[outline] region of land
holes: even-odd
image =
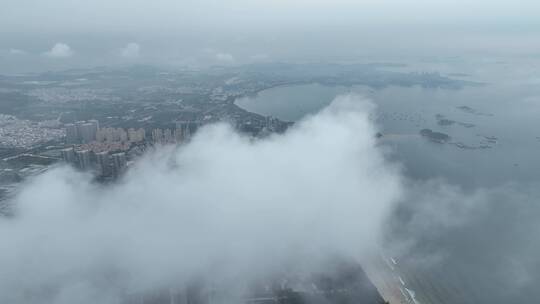
[[[364,85],[375,89],[390,86],[419,86],[427,88],[457,89],[469,85],[480,85],[472,82],[448,78],[436,73],[404,73],[384,71],[385,64],[342,65],[334,64],[288,64],[280,63],[231,67],[215,67],[203,70],[174,70],[143,66],[115,68],[102,67],[84,70],[73,70],[26,75],[0,76],[0,190],[0,197],[5,199],[16,193],[17,185],[29,177],[42,173],[61,161],[67,161],[80,169],[94,171],[98,182],[114,181],[121,169],[133,162],[150,147],[162,144],[184,144],[201,125],[224,121],[248,137],[259,138],[286,131],[293,123],[245,111],[234,103],[237,98],[256,95],[260,91],[279,86],[314,83],[345,86]],[[333,264],[334,268],[324,273],[284,273],[277,277],[261,279],[260,286],[254,286],[251,293],[243,298],[244,303],[367,303],[380,304],[385,302],[358,264],[342,261]],[[204,282],[192,282],[196,285],[154,293],[126,295],[126,303],[183,303],[207,303],[215,293],[228,293],[226,288],[209,290]],[[121,161],[122,168],[115,168],[113,175],[105,174],[102,157],[106,155]],[[430,140],[445,142],[449,140],[443,133],[423,131]],[[9,216],[12,211],[6,200],[0,206],[0,213]]]
[[[362,64],[298,64],[274,63],[226,67],[214,67],[202,70],[157,68],[150,66],[104,67],[12,76],[0,75],[0,184],[0,197],[4,197],[14,189],[12,181],[18,182],[41,172],[62,159],[61,151],[67,147],[73,147],[77,150],[106,151],[113,153],[126,153],[128,164],[154,144],[179,143],[183,141],[174,136],[179,124],[193,124],[197,126],[218,122],[226,122],[242,133],[256,138],[286,131],[293,123],[245,111],[234,103],[236,99],[246,96],[253,96],[266,89],[281,86],[314,83],[345,86],[362,85],[376,89],[392,86],[457,89],[467,86],[476,86],[480,83],[449,78],[436,73],[407,73],[384,70],[395,65],[386,63]],[[100,129],[143,130],[144,134],[142,141],[125,140],[75,144],[66,140],[66,125],[90,120],[98,120]],[[478,115],[484,114],[464,106],[461,110]],[[161,138],[155,139],[156,134],[163,134]]]
[[[271,275],[265,275],[255,278],[248,285],[245,292],[239,295],[234,293],[242,283],[238,282],[217,282],[211,279],[200,278],[182,286],[152,292],[127,294],[122,304],[208,304],[216,302],[232,302],[250,304],[305,304],[309,303],[326,304],[336,303],[343,304],[363,303],[368,304],[383,304],[387,303],[379,294],[376,288],[371,282],[362,268],[357,262],[341,259],[334,259],[325,263],[324,270],[315,272],[298,269],[291,269]]]
[[[441,114],[437,114],[436,117],[438,125],[443,126],[447,126],[458,125],[467,128],[471,128],[475,127],[475,124],[457,121],[450,119],[446,118],[445,116]]]

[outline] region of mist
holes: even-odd
[[[300,265],[307,270],[323,266],[320,262],[329,256],[338,255],[358,259],[376,250],[381,240],[382,226],[403,191],[398,167],[386,161],[383,150],[375,142],[376,129],[367,118],[374,105],[358,96],[341,96],[319,114],[307,118],[283,135],[274,135],[265,139],[255,140],[238,134],[225,124],[206,126],[189,144],[179,147],[161,147],[139,159],[123,179],[114,185],[106,187],[93,183],[90,176],[62,165],[34,178],[23,186],[12,202],[14,216],[0,219],[0,238],[2,242],[0,253],[0,303],[117,303],[122,295],[181,286],[198,277],[210,277],[214,280],[247,282],[260,275],[270,275],[291,264]]]
[[[294,268],[311,273],[328,267],[328,257],[343,256],[363,263],[382,253],[398,258],[403,272],[413,268],[413,275],[434,280],[443,277],[446,283],[468,292],[466,300],[457,292],[438,291],[446,302],[517,303],[535,298],[540,264],[537,257],[540,249],[534,237],[539,231],[538,184],[534,182],[517,184],[510,182],[495,188],[481,187],[465,188],[442,179],[414,179],[403,174],[402,165],[390,160],[393,152],[375,139],[378,128],[368,117],[377,109],[373,103],[357,95],[343,95],[317,114],[306,117],[285,133],[258,139],[239,134],[226,124],[206,125],[189,143],[179,147],[163,146],[148,152],[133,164],[125,176],[114,184],[105,186],[92,181],[92,176],[65,166],[59,166],[26,182],[11,201],[13,216],[0,218],[0,270],[0,301],[10,303],[119,303],[122,297],[157,290],[181,288],[200,278],[231,284],[235,299],[242,297],[249,282]]]
[[[450,288],[437,291],[443,303],[520,303],[531,301],[538,297],[537,283],[540,278],[540,263],[538,259],[540,252],[540,245],[534,236],[540,231],[540,225],[537,220],[540,213],[540,209],[537,203],[540,196],[537,180],[527,183],[509,182],[496,188],[480,187],[468,190],[440,179],[425,181],[406,181],[404,185],[407,189],[389,224],[390,233],[385,234],[388,239],[384,242],[387,250],[402,259],[404,274],[412,270],[417,277],[435,282],[442,277]]]

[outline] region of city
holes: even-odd
[[[366,85],[375,88],[395,85],[454,88],[478,85],[477,83],[448,78],[436,73],[428,74],[391,72],[384,70],[385,64],[346,65],[310,64],[265,64],[233,67],[214,67],[203,71],[186,70],[176,71],[159,69],[148,66],[134,66],[123,68],[97,68],[74,71],[63,71],[34,75],[0,76],[0,97],[5,100],[0,106],[0,136],[0,181],[3,197],[14,190],[18,182],[44,170],[61,160],[81,170],[92,172],[99,181],[115,181],[126,168],[149,148],[157,145],[180,144],[187,142],[201,126],[218,122],[226,123],[247,136],[258,138],[285,131],[292,123],[269,116],[263,116],[240,108],[235,101],[244,96],[253,96],[265,89],[316,81],[323,84]]]

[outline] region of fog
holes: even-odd
[[[519,303],[537,298],[540,247],[533,237],[540,231],[537,182],[465,189],[442,179],[415,180],[403,175],[400,164],[389,160],[390,151],[374,139],[378,128],[367,118],[376,108],[370,101],[356,95],[343,95],[318,114],[305,118],[284,134],[256,140],[242,136],[223,123],[204,127],[190,143],[180,147],[160,147],[137,160],[122,179],[113,185],[105,186],[92,182],[90,175],[60,166],[29,180],[12,200],[14,216],[0,219],[0,270],[0,303],[117,303],[122,296],[184,286],[194,279],[203,277],[219,282],[231,282],[240,297],[244,291],[241,287],[261,276],[269,276],[293,265],[309,272],[324,269],[327,256],[344,256],[363,263],[382,253],[399,258],[401,275],[413,284],[407,274],[419,280],[427,279],[444,289],[430,290],[423,286],[421,293],[441,296],[445,303]],[[444,291],[450,285],[464,292]]]
[[[441,303],[515,303],[534,302],[540,294],[537,287],[540,276],[540,245],[535,236],[540,232],[538,220],[540,209],[537,203],[540,196],[538,181],[518,184],[510,182],[496,188],[477,188],[467,191],[460,187],[441,180],[432,180],[421,182],[408,180],[406,186],[407,190],[391,222],[389,222],[391,233],[387,234],[389,238],[385,245],[392,247],[389,251],[401,256],[403,262],[402,269],[404,274],[416,276],[428,297],[439,297]],[[444,281],[444,285],[437,284]]]
[[[179,148],[162,147],[140,159],[117,184],[105,187],[92,183],[90,176],[65,167],[58,167],[29,181],[13,200],[14,217],[0,219],[0,236],[2,247],[0,251],[0,303],[115,303],[122,294],[177,287],[196,277],[209,277],[213,280],[232,280],[238,285],[259,275],[269,275],[291,263],[312,269],[321,268],[320,259],[337,254],[358,260],[375,250],[380,245],[383,222],[391,213],[402,191],[399,169],[384,159],[384,152],[376,144],[374,136],[376,131],[367,118],[374,105],[356,96],[342,96],[320,113],[301,122],[285,134],[255,141],[237,134],[227,125],[207,126],[188,144]]]
[[[489,151],[437,153],[439,147],[413,143],[411,149],[388,145],[374,137],[383,128],[368,119],[377,109],[373,103],[358,95],[339,96],[329,107],[302,120],[285,133],[255,140],[238,133],[226,124],[205,126],[187,145],[158,147],[134,162],[123,178],[108,186],[95,182],[92,175],[59,165],[26,181],[10,201],[14,216],[0,218],[0,303],[116,303],[125,295],[185,286],[197,277],[235,284],[235,296],[242,296],[244,283],[294,265],[308,271],[321,268],[328,256],[344,256],[364,263],[382,254],[398,259],[408,288],[438,299],[432,303],[534,303],[540,296],[540,243],[536,236],[540,231],[540,185],[534,169],[537,140],[537,61],[540,55],[540,1],[534,0],[273,0],[160,0],[154,1],[132,0],[2,0],[0,4],[0,75],[81,68],[147,65],[176,70],[263,63],[364,63],[385,62],[404,63],[411,72],[434,71],[488,84],[468,94],[466,88],[451,94],[440,89],[429,89],[423,98],[417,86],[407,93],[391,86],[384,98],[400,101],[392,111],[422,110],[429,106],[442,114],[444,109],[470,104],[494,114],[492,134],[464,130],[471,136],[496,135],[502,143]],[[501,164],[511,169],[497,171],[491,163]],[[507,88],[507,84],[525,82],[525,87]],[[414,161],[399,160],[408,152]],[[410,102],[422,99],[421,107]]]

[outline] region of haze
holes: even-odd
[[[536,303],[540,297],[540,130],[540,0],[161,0],[2,0],[0,4],[0,304],[231,304],[509,304]]]

